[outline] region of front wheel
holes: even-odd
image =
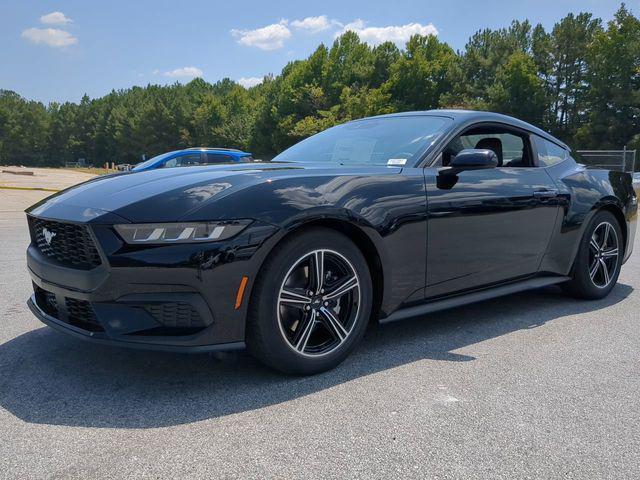
[[[579,298],[592,299],[599,299],[608,295],[617,282],[623,257],[623,238],[620,225],[615,216],[607,211],[600,211],[593,218],[584,233],[574,264],[571,275],[572,279],[563,285],[565,291]]]
[[[361,252],[346,236],[329,229],[315,228],[284,240],[263,266],[252,295],[247,328],[247,344],[251,353],[265,363],[286,373],[311,374],[331,369],[344,360],[362,338],[371,312],[372,288],[368,266]]]

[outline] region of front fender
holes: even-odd
[[[320,222],[335,222],[357,228],[375,248],[382,264],[384,283],[382,315],[390,313],[408,299],[423,297],[426,263],[426,199],[422,169],[406,169],[400,173],[398,169],[379,168],[373,171],[321,174],[298,176],[275,176],[227,195],[199,210],[189,220],[229,218],[252,218],[279,227],[279,231],[268,243],[269,252],[289,233],[305,226]]]

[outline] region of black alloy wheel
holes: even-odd
[[[265,363],[286,373],[303,374],[313,374],[333,368],[346,358],[363,336],[371,313],[372,297],[372,283],[367,263],[360,249],[344,235],[331,229],[316,227],[289,237],[276,247],[263,266],[252,292],[247,323],[246,343],[251,353]]]
[[[610,222],[604,221],[598,224],[594,230],[590,240],[589,257],[589,276],[594,285],[599,288],[607,288],[611,282],[618,267],[619,247],[619,242],[615,227]]]
[[[561,285],[567,293],[579,298],[590,299],[599,299],[605,297],[613,288],[617,282],[624,252],[624,244],[620,222],[610,211],[599,211],[594,216],[586,228],[578,250],[570,276],[571,280]]]
[[[361,304],[360,283],[357,272],[348,259],[338,252],[328,249],[318,249],[305,254],[290,268],[281,285],[277,309],[280,331],[289,345],[299,354],[313,356],[325,355],[333,351],[346,341],[353,330]]]

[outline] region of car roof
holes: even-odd
[[[236,154],[250,155],[249,153],[238,149],[229,148],[215,147],[190,147],[181,151],[208,151],[229,153]]]
[[[469,110],[447,109],[434,109],[436,110],[418,111],[413,111],[387,114],[368,118],[380,118],[424,115],[422,116],[437,116],[450,118],[457,124],[464,124],[480,122],[491,122],[502,123],[523,129],[540,136],[569,150],[572,150],[565,143],[550,134],[539,128],[526,122],[510,116],[493,112]]]

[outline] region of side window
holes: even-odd
[[[540,166],[546,167],[554,165],[563,161],[567,158],[568,154],[567,150],[559,146],[536,135],[533,136],[538,154],[538,162]]]
[[[200,165],[200,154],[198,153],[196,154],[191,154],[179,156],[174,158],[170,159],[164,163],[163,168],[182,167],[189,166]]]
[[[162,168],[172,168],[177,166],[177,160],[179,160],[175,157],[168,160],[162,164]]]
[[[484,128],[480,127],[467,131],[450,142],[443,152],[442,157],[442,163],[444,166],[448,165],[455,155],[464,149],[486,149],[494,151],[498,159],[498,167],[530,167],[528,141],[525,137],[518,134],[509,132],[493,127]]]
[[[178,165],[183,167],[188,166],[196,166],[201,164],[201,157],[200,153],[185,155],[178,157]]]
[[[207,153],[206,156],[206,164],[214,164],[229,163],[233,161],[233,158],[229,155],[209,153]]]
[[[502,158],[502,166],[506,167],[523,166],[522,161],[524,153],[524,142],[521,137],[508,133],[497,133],[495,134],[488,134],[466,135],[461,137],[465,148],[487,148],[496,151],[497,156]]]

